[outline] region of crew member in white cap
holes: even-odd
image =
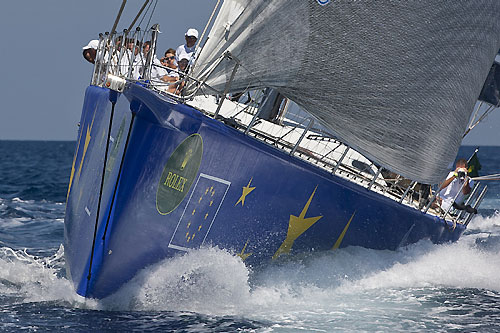
[[[99,43],[99,41],[97,40],[91,40],[87,45],[82,48],[83,50],[83,57],[89,62],[93,64],[95,63],[96,56]]]
[[[189,28],[185,34],[185,38],[186,42],[185,44],[179,46],[176,51],[176,60],[178,63],[180,59],[185,58],[190,59],[190,63],[191,65],[195,57],[195,47],[198,37],[198,33],[197,29]]]

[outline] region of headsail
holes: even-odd
[[[500,43],[500,0],[455,1],[451,0],[368,1],[335,0],[328,3],[316,0],[226,0],[221,9],[192,75],[206,80],[209,85],[222,91],[233,70],[234,61],[226,59],[207,77],[215,60],[229,50],[241,63],[232,83],[230,91],[234,92],[253,87],[270,87],[275,88],[319,119],[341,139],[382,166],[409,178],[426,183],[438,183],[446,174],[448,165],[455,159],[462,136]]]

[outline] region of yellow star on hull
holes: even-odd
[[[320,216],[305,218],[308,209],[317,188],[317,185],[316,187],[308,200],[299,216],[290,215],[289,224],[286,238],[271,259],[276,259],[282,254],[288,253],[290,252],[294,242],[297,238],[307,230],[323,216]]]
[[[243,187],[242,195],[241,196],[235,205],[236,207],[241,201],[241,205],[244,206],[246,196],[252,192],[256,187],[250,187],[251,182],[253,178],[251,178],[247,186]]]
[[[248,239],[244,246],[241,252],[238,254],[236,255],[238,256],[243,260],[241,261],[245,261],[248,257],[252,255],[254,253],[245,253],[246,248],[248,244],[249,240]]]
[[[340,245],[350,225],[350,224],[354,217],[356,213],[356,210],[352,215],[348,222],[344,228],[342,232],[332,248],[332,250],[339,248]]]

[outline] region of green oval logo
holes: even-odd
[[[156,197],[156,206],[159,213],[163,215],[169,214],[180,204],[187,194],[194,181],[200,166],[203,150],[203,142],[200,134],[193,134],[185,139],[174,151],[167,162],[163,170],[158,186]]]

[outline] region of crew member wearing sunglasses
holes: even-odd
[[[160,60],[163,66],[167,67],[167,74],[160,78],[165,82],[169,83],[167,91],[173,93],[175,93],[177,86],[175,83],[179,80],[179,75],[177,72],[177,66],[175,60],[175,53],[176,51],[170,48],[165,52],[165,56]]]

